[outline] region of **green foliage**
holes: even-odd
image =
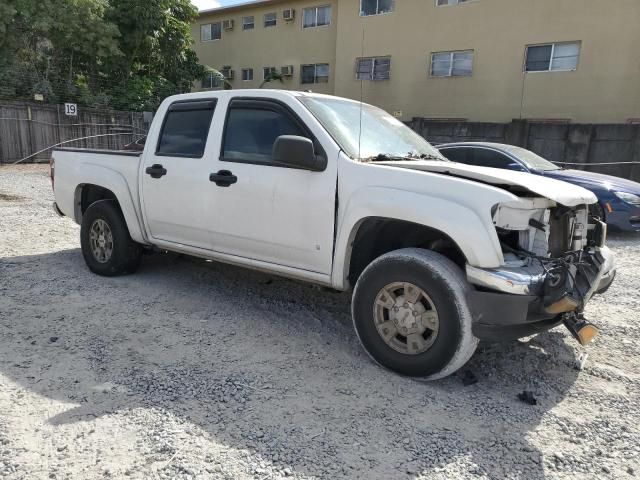
[[[232,84],[225,78],[223,73],[218,70],[208,66],[204,66],[205,74],[211,75],[216,79],[218,83],[223,85],[224,90],[229,90],[233,88]]]
[[[259,87],[260,88],[271,82],[278,81],[281,83],[283,82],[284,78],[280,73],[274,72],[270,72],[272,73],[268,74]]]
[[[205,71],[192,48],[190,26],[198,13],[188,0],[36,0],[0,0],[0,97],[16,99],[33,99],[33,93],[42,93],[48,102],[74,101],[89,106],[107,106],[118,109],[153,110],[165,96],[190,90],[194,81],[201,78]]]

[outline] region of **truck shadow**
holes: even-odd
[[[456,463],[454,471],[494,478],[544,478],[547,462],[535,444],[535,430],[547,412],[565,397],[576,380],[574,351],[561,332],[548,332],[528,342],[483,345],[460,374],[438,382],[420,383],[380,369],[363,353],[350,326],[349,295],[220,264],[172,255],[147,257],[137,275],[103,279],[87,272],[78,249],[48,254],[0,259],[0,373],[30,392],[54,401],[56,414],[45,420],[51,425],[78,424],[143,408],[203,430],[205,436],[232,452],[247,451],[267,464],[262,478],[289,466],[294,473],[329,478],[408,478],[422,474],[452,478],[446,467]],[[176,457],[166,468],[172,476],[181,473],[180,445],[149,436],[147,454],[164,461]],[[525,389],[535,392],[537,405],[521,403],[516,395]],[[462,380],[465,370],[473,373],[479,382],[465,387]],[[202,451],[202,466],[210,465],[210,453]]]

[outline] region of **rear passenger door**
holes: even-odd
[[[276,138],[281,135],[294,135],[309,138],[313,141],[316,154],[327,156],[328,150],[324,149],[303,117],[311,115],[302,105],[290,105],[267,98],[233,98],[229,103],[221,139],[220,154],[213,171],[217,175],[232,175],[235,179],[234,184],[213,186],[218,223],[212,239],[215,249],[219,252],[328,275],[331,271],[336,195],[337,158],[327,158],[327,168],[321,172],[286,167],[273,163],[272,150]]]
[[[141,183],[141,201],[144,211],[147,230],[155,241],[211,249],[211,234],[214,224],[215,209],[212,202],[213,194],[210,187],[209,176],[212,166],[210,150],[213,146],[206,144],[216,105],[216,100],[177,101],[169,106],[157,137],[157,145],[147,145],[143,157],[143,165]],[[149,140],[156,137],[150,135]]]

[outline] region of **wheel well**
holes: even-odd
[[[90,205],[100,200],[113,200],[117,203],[117,198],[114,193],[110,190],[100,186],[91,184],[86,184],[79,187],[79,190],[76,195],[76,215],[79,220],[81,220],[82,216]]]
[[[401,220],[376,217],[366,219],[359,227],[353,242],[350,260],[348,277],[349,283],[353,286],[366,267],[379,256],[397,249],[413,247],[422,248],[435,251],[445,256],[464,269],[466,262],[466,258],[456,243],[446,234],[438,230],[423,225]]]

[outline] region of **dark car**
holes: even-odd
[[[438,148],[444,156],[453,161],[473,165],[521,171],[562,180],[588,189],[597,196],[599,202],[591,207],[592,214],[601,218],[613,229],[640,232],[640,183],[617,177],[592,172],[570,169],[564,169],[530,151],[520,147],[510,145],[484,142],[461,142],[438,145]]]

